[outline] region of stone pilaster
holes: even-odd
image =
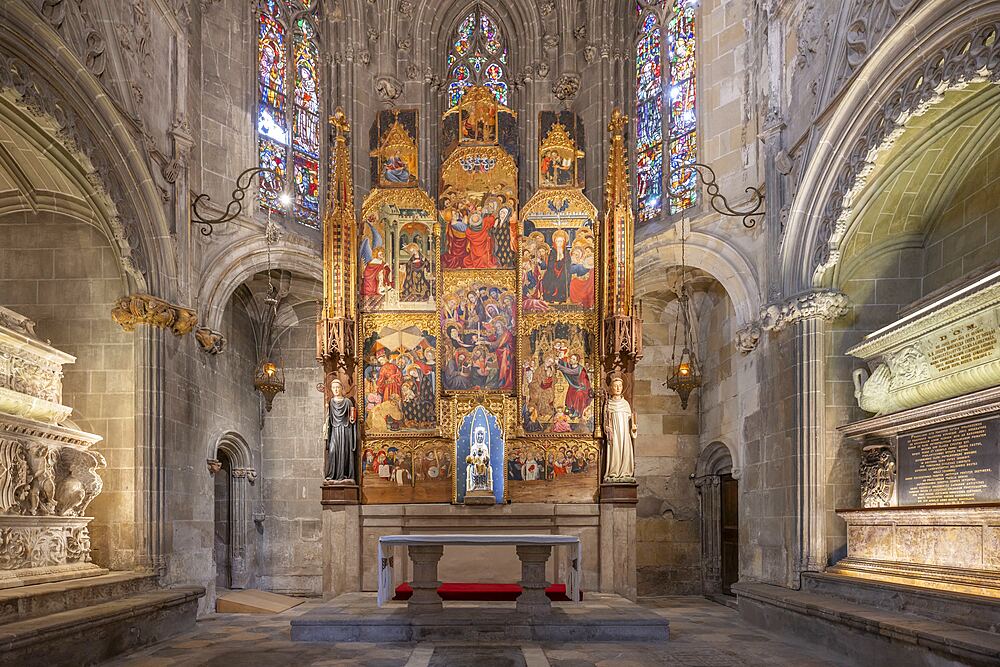
[[[825,526],[826,512],[824,475],[826,431],[825,409],[826,405],[825,393],[826,321],[823,317],[814,316],[798,320],[794,325],[795,347],[796,398],[794,431],[796,474],[795,524],[796,540],[795,574],[823,571],[826,564]]]
[[[162,575],[166,568],[164,533],[165,506],[164,453],[164,406],[165,350],[164,329],[157,327],[143,327],[138,330],[137,350],[138,360],[137,367],[139,404],[136,416],[136,429],[140,439],[136,450],[135,473],[137,515],[136,520],[136,564]]]

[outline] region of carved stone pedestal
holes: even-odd
[[[96,471],[106,466],[104,456],[90,449],[102,439],[98,436],[60,425],[73,410],[61,404],[62,365],[76,361],[74,357],[53,348],[35,334],[33,322],[0,306],[0,588],[100,575],[107,572],[91,563],[88,525],[93,519],[85,515],[87,508],[104,486]]]
[[[428,612],[441,611],[443,607],[442,601],[437,591],[441,584],[438,578],[438,564],[443,554],[444,549],[443,545],[410,545],[407,550],[413,565],[413,578],[411,584],[413,593],[408,602],[408,609],[412,612],[424,613]]]
[[[485,491],[474,491],[466,494],[463,503],[464,505],[479,506],[489,506],[496,505],[496,499],[493,493]]]
[[[522,572],[522,577],[519,583],[523,591],[517,599],[516,608],[519,612],[534,613],[543,613],[551,611],[551,601],[544,592],[550,584],[546,581],[545,574],[546,564],[551,555],[552,547],[547,545],[518,545],[515,550],[521,562]]]
[[[600,558],[603,565],[600,575],[600,591],[606,593],[614,593],[631,600],[636,600],[637,594],[636,525],[637,484],[633,483],[603,483],[600,490]]]

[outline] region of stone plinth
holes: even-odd
[[[322,499],[321,501],[324,506],[333,505],[356,505],[360,503],[360,487],[354,483],[345,483],[326,481],[322,487]]]
[[[516,550],[522,569],[522,576],[519,583],[523,591],[516,601],[516,610],[529,614],[546,613],[551,610],[551,601],[544,592],[550,585],[545,576],[545,565],[551,555],[552,546],[547,545],[517,545]]]
[[[451,602],[440,611],[420,614],[412,614],[403,603],[391,603],[379,609],[373,593],[355,593],[340,596],[321,606],[291,620],[291,638],[295,641],[324,642],[461,641],[490,643],[528,641],[591,642],[616,641],[663,641],[669,638],[669,621],[655,612],[641,607],[619,596],[589,593],[582,603],[556,602],[548,614],[525,614],[511,602]]]
[[[874,509],[838,510],[837,514],[847,523],[848,556],[827,570],[832,573],[992,597],[1000,597],[1000,503],[978,505],[918,507],[895,507]]]

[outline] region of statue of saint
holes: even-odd
[[[469,457],[466,458],[467,469],[466,491],[468,495],[476,492],[493,494],[493,483],[488,440],[488,433],[486,428],[482,426],[476,426],[473,430]]]
[[[604,482],[634,482],[634,440],[637,434],[637,418],[630,404],[623,396],[624,383],[620,376],[614,376],[610,382],[609,393],[605,411],[604,430],[607,443],[607,467]]]
[[[355,463],[357,446],[356,437],[356,411],[351,399],[344,395],[341,380],[335,379],[331,383],[332,396],[329,402],[325,429],[326,451],[326,464],[325,479],[332,481],[356,481]]]

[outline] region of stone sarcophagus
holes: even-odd
[[[0,306],[0,588],[100,574],[106,571],[91,563],[87,508],[102,489],[102,481],[97,471],[107,465],[103,456],[93,448],[102,438],[63,424],[72,410],[62,404],[62,365],[74,362],[75,358],[52,347],[34,334],[34,322]]]
[[[871,369],[870,374],[860,368],[854,375],[857,402],[863,410],[881,415],[888,414],[985,389],[1000,384],[1000,271],[920,306],[896,322],[865,337],[864,341],[850,349],[849,353],[866,361]]]
[[[836,510],[847,526],[848,554],[828,571],[832,573],[1000,598],[1000,452],[1000,272],[974,280],[944,296],[918,305],[897,322],[869,336],[850,352],[865,359],[874,370],[863,385],[856,374],[858,404],[876,416],[839,427],[847,446],[862,448],[859,472],[861,507]]]

